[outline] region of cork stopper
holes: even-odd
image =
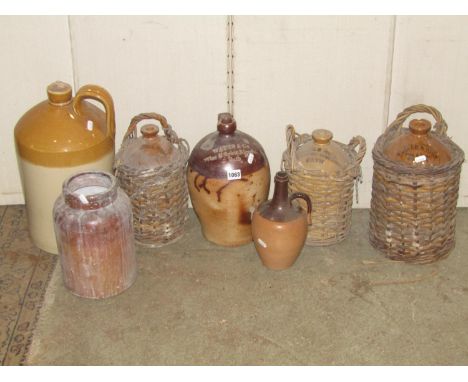
[[[71,86],[67,83],[60,81],[56,81],[52,83],[47,87],[47,92],[48,98],[50,103],[60,105],[65,104],[70,102],[72,98],[72,90]]]
[[[220,133],[225,134],[233,134],[236,129],[236,122],[232,115],[229,113],[221,113],[219,114],[218,115],[218,120],[217,129]]]
[[[332,140],[333,136],[332,132],[328,130],[324,129],[317,129],[312,132],[312,137],[315,143],[322,144],[327,144]]]
[[[409,125],[409,129],[413,134],[418,135],[426,135],[429,131],[431,128],[431,122],[425,119],[414,119],[410,121]]]
[[[156,125],[150,124],[148,124],[141,127],[140,131],[142,135],[145,139],[148,138],[154,138],[158,135],[159,129]]]

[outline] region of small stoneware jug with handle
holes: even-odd
[[[300,254],[306,240],[312,207],[311,201],[308,195],[298,192],[288,195],[288,176],[286,172],[281,171],[276,173],[275,180],[275,186],[273,198],[263,203],[254,211],[252,219],[252,234],[255,247],[263,264],[270,269],[279,270],[288,268],[293,265]],[[303,199],[307,205],[307,213],[298,205],[293,205],[292,201],[298,198]]]

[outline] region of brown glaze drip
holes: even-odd
[[[231,181],[227,183],[221,187],[216,191],[217,197],[217,201],[220,202],[221,202],[221,196],[222,192],[225,188],[231,184],[233,183],[231,182],[240,181],[247,182],[247,180],[242,178],[240,179]]]
[[[239,224],[244,225],[250,225],[251,223],[251,212],[245,209],[245,206],[241,203],[239,206],[239,221],[238,219]]]
[[[211,191],[211,195],[197,190],[194,185],[195,176],[200,175],[195,171],[190,172],[189,167],[186,172],[191,199],[193,207],[200,221],[203,234],[207,240],[222,246],[237,246],[249,243],[252,239],[250,224],[240,224],[238,220],[247,223],[247,213],[267,199],[270,181],[270,167],[266,166],[251,175],[231,180],[224,178],[208,178],[207,186]],[[254,201],[252,195],[257,194]],[[201,181],[197,180],[197,187]],[[231,186],[222,188],[227,184]]]
[[[205,176],[211,178],[226,178],[227,170],[241,170],[242,175],[247,175],[255,172],[268,164],[265,153],[261,145],[251,136],[236,129],[236,123],[233,117],[228,113],[221,113],[218,117],[218,122],[217,131],[206,136],[200,140],[193,150],[188,161],[189,165],[192,169]]]
[[[202,187],[209,195],[210,193],[210,189],[209,191],[207,187],[206,188],[206,184],[208,179],[206,176],[203,180],[202,183],[201,183],[197,185],[197,179],[203,175],[197,174],[194,179],[194,186],[199,193]]]

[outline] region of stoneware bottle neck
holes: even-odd
[[[274,194],[270,204],[273,208],[282,209],[290,207],[290,202],[288,198],[288,177],[286,172],[278,172],[274,179],[275,183]]]
[[[236,129],[237,128],[235,119],[233,117],[230,113],[221,113],[219,114],[218,115],[218,120],[217,129],[219,133],[226,135],[230,135],[234,133]]]
[[[409,125],[409,129],[413,135],[418,136],[426,136],[430,130],[431,129],[431,125],[430,121],[423,119],[414,119],[410,121]]]

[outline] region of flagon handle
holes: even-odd
[[[446,135],[447,130],[448,126],[442,115],[435,107],[422,104],[418,104],[406,108],[398,114],[396,119],[386,128],[385,133],[395,132],[402,128],[403,124],[407,118],[416,113],[426,113],[432,115],[436,123],[434,124],[433,129],[436,132],[442,135]]]
[[[361,136],[356,136],[352,138],[348,144],[348,146],[354,150],[358,145],[359,147],[357,153],[357,155],[356,160],[358,164],[361,164],[366,152],[366,143],[365,139]]]
[[[158,121],[161,125],[165,134],[170,128],[167,122],[167,120],[163,115],[152,112],[147,113],[141,113],[133,117],[125,134],[122,141],[124,141],[130,138],[135,138],[137,135],[137,124],[144,120],[154,120]]]
[[[311,220],[312,204],[310,197],[306,194],[302,192],[295,192],[289,196],[289,201],[290,203],[295,199],[299,198],[304,200],[305,201],[307,205],[307,209],[308,223],[311,224]]]
[[[303,143],[311,139],[311,137],[307,134],[303,134],[301,135],[296,132],[294,126],[290,123],[286,128],[286,132],[287,148],[282,158],[281,167],[284,171],[286,162],[290,162],[290,169],[292,172],[295,168],[296,156],[296,151],[298,146]]]
[[[101,87],[96,85],[89,84],[81,87],[76,94],[72,105],[73,109],[77,114],[81,114],[81,104],[83,100],[88,98],[93,99],[103,104],[105,110],[106,116],[106,135],[114,140],[115,140],[115,113],[113,100],[111,96],[107,90]]]

